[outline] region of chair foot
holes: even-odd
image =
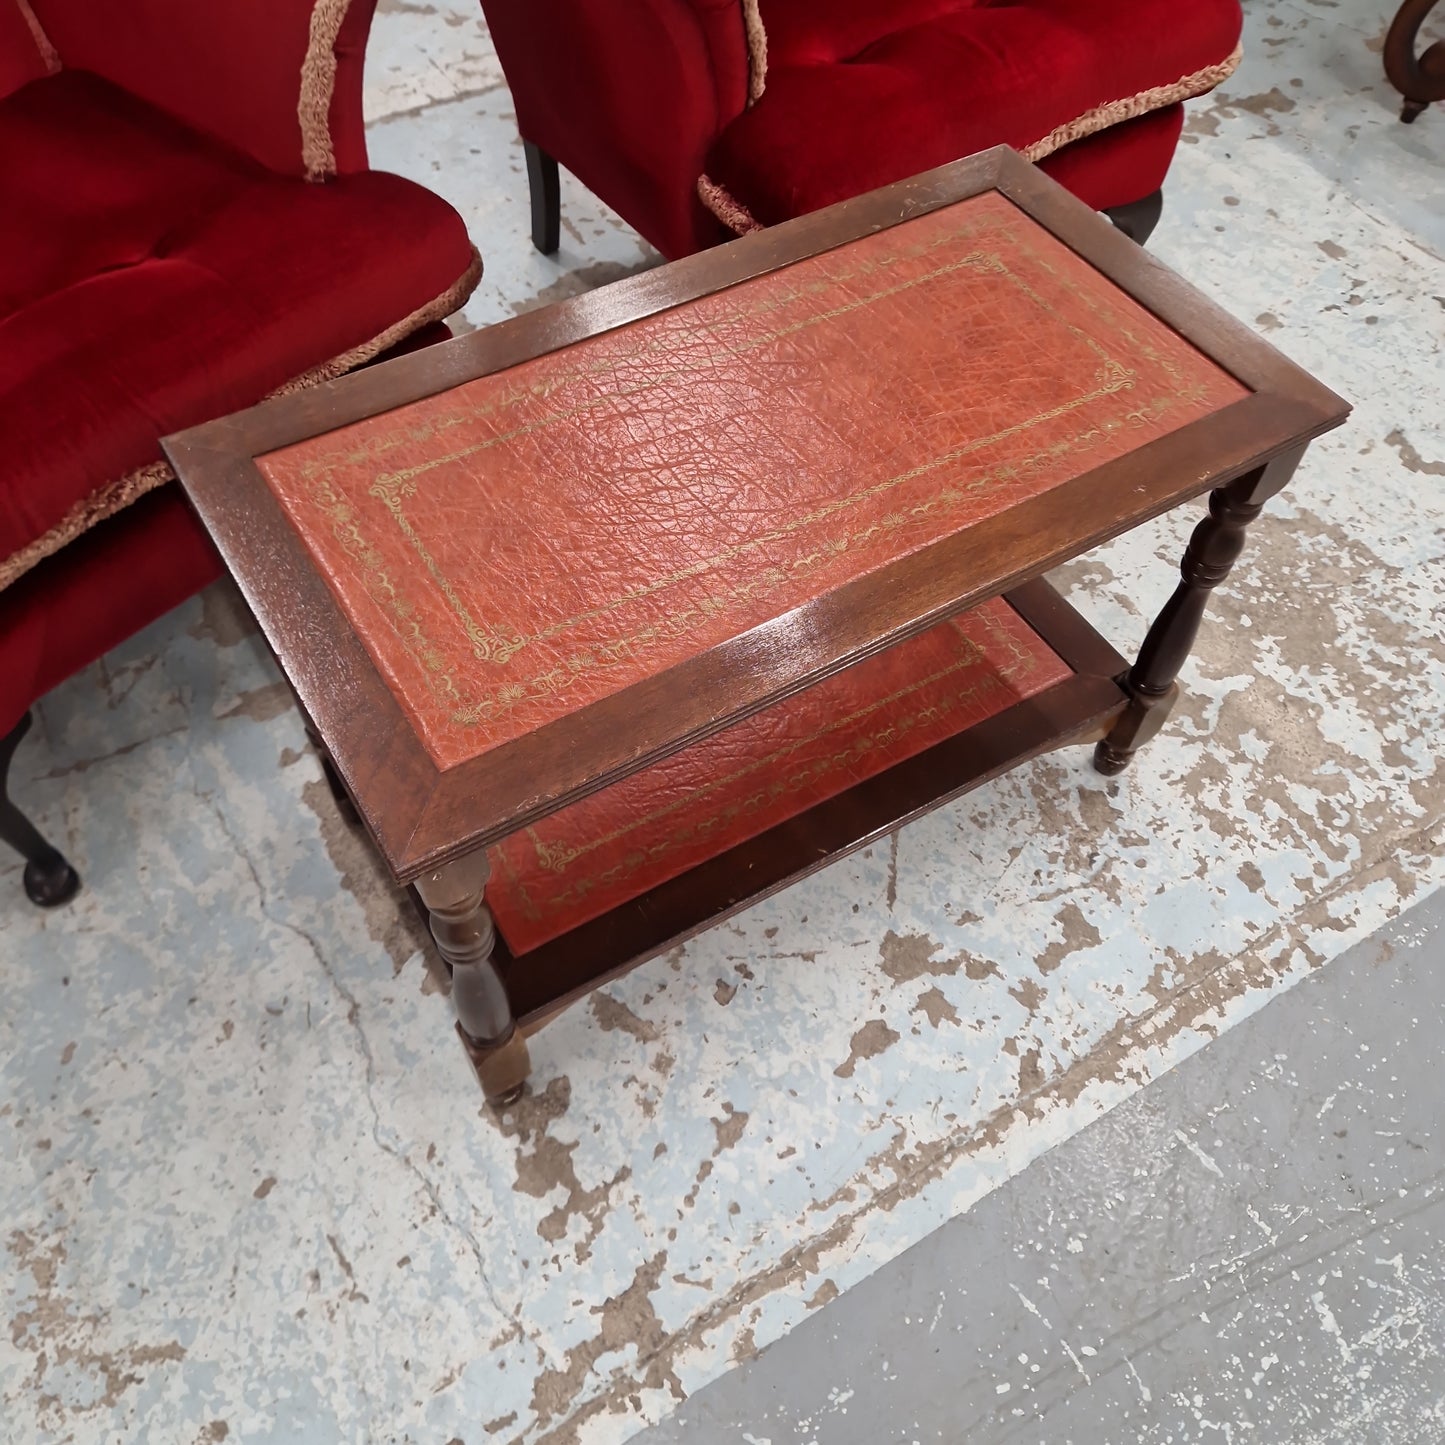
[[[1163,198],[1161,190],[1132,203],[1107,209],[1103,213],[1117,228],[1140,246],[1145,245],[1156,226],[1162,213]]]
[[[61,906],[74,898],[80,886],[79,876],[63,855],[46,841],[30,821],[11,801],[8,794],[8,772],[15,751],[32,724],[32,716],[28,711],[10,732],[0,739],[0,840],[15,849],[27,862],[22,879],[27,898],[37,906],[49,908]]]
[[[527,168],[531,207],[531,235],[535,248],[544,255],[552,255],[558,250],[560,242],[560,187],[557,161],[530,141],[523,140]]]
[[[59,907],[71,901],[80,889],[80,876],[61,854],[51,849],[51,858],[42,863],[32,859],[27,862],[23,875],[24,890],[31,903],[43,908]]]

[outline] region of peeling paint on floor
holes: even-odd
[[[1360,26],[1280,1],[1250,6],[1251,53],[1226,90],[1194,107],[1154,250],[1357,404],[1351,425],[1314,447],[1296,486],[1254,526],[1244,562],[1216,599],[1171,724],[1121,780],[1095,775],[1082,748],[1041,759],[655,961],[554,1020],[533,1042],[533,1092],[499,1119],[482,1111],[410,912],[335,808],[261,644],[224,588],[195,600],[47,699],[16,765],[15,789],[74,858],[88,886],[69,910],[41,915],[20,903],[18,869],[0,864],[0,1161],[7,1252],[0,1385],[6,1437],[31,1442],[133,1439],[617,1442],[759,1348],[1445,879],[1445,617],[1445,438],[1440,417],[1441,176],[1422,131],[1397,128],[1372,49],[1383,7]],[[507,96],[473,9],[384,4],[370,73],[373,159],[437,187],[463,209],[488,266],[465,320],[479,326],[569,287],[653,263],[647,247],[570,183],[564,251],[547,260],[527,246],[525,181]],[[1184,511],[1071,565],[1060,575],[1076,603],[1127,651],[1167,593],[1196,511]]]
[[[637,1440],[648,1445],[720,1445],[740,1439],[858,1445],[884,1440],[1001,1445],[1025,1440],[1090,1445],[1216,1445],[1221,1439],[1270,1445],[1435,1445],[1445,1428],[1445,1197],[1437,1090],[1445,1045],[1438,1023],[1445,1000],[1445,895],[1437,893],[1146,1090],[1141,1091],[870,1276],[755,1359],[714,1381]]]

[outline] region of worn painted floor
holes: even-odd
[[[71,909],[45,917],[20,904],[18,870],[0,868],[0,1205],[5,1223],[0,1438],[18,1441],[618,1441],[773,1340],[1445,880],[1445,618],[1445,438],[1439,400],[1445,304],[1444,110],[1401,128],[1377,66],[1386,5],[1253,3],[1245,68],[1192,114],[1155,250],[1358,404],[1352,425],[1316,447],[1293,492],[1263,518],[1186,674],[1188,701],[1128,776],[1106,782],[1077,750],[1024,768],[648,966],[555,1021],[534,1042],[534,1093],[500,1121],[481,1111],[413,932],[360,842],[339,823],[266,654],[219,589],[182,609],[49,698],[17,765],[16,790],[71,852],[89,886]],[[373,157],[443,190],[466,214],[489,270],[465,316],[472,325],[651,263],[639,242],[570,186],[563,254],[549,262],[526,246],[524,184],[505,91],[472,9],[396,4],[379,15],[372,67]],[[1127,648],[1165,595],[1192,516],[1179,515],[1065,569],[1076,602]]]
[[[1438,892],[1146,1090],[1142,1090],[819,1312],[760,1356],[704,1388],[635,1445],[875,1445],[882,1441],[1010,1445],[1439,1445],[1445,1434],[1445,1155],[1439,1081],[1445,1068],[1445,893]]]

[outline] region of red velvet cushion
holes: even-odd
[[[0,594],[0,736],[9,731],[35,699],[221,575],[221,561],[177,484],[172,483],[146,496],[41,563]]]
[[[705,171],[760,222],[768,225],[1003,142],[1022,149],[1100,107],[1174,82],[1226,60],[1238,41],[1241,25],[1239,0],[1034,0],[1010,5],[954,0],[764,0],[761,9],[768,34],[767,89],[759,102],[725,128],[709,153]],[[1117,204],[1142,197],[1153,185],[1110,199]]]
[[[35,14],[65,67],[91,71],[203,132],[242,149],[274,170],[302,174],[302,130],[297,107],[315,14],[326,0],[88,0],[30,0]],[[334,49],[341,58],[336,89],[360,89],[360,61],[376,0],[341,0],[344,6]],[[361,169],[366,164],[359,94],[330,109],[332,142],[340,170]],[[324,129],[324,108],[317,119]]]
[[[0,389],[0,560],[47,533],[96,489],[160,457],[159,436],[250,404],[289,379],[371,340],[457,283],[473,259],[464,224],[446,202],[401,177],[367,171],[318,185],[268,172],[85,72],[63,71],[0,100]]]

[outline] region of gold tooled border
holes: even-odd
[[[312,461],[302,466],[302,484],[327,520],[344,553],[354,561],[370,599],[390,616],[394,635],[422,672],[423,680],[442,716],[416,712],[429,747],[436,745],[431,728],[457,730],[506,715],[520,702],[563,691],[578,674],[617,664],[636,650],[694,624],[698,612],[716,608],[778,582],[781,574],[773,567],[722,597],[709,597],[627,637],[592,645],[560,662],[555,668],[522,681],[509,681],[479,695],[474,684],[465,698],[443,653],[429,637],[406,597],[406,591],[388,574],[382,557],[368,541],[348,497],[333,485],[334,460]],[[409,523],[401,503],[415,494],[418,475],[575,414],[586,407],[554,413],[520,429],[431,459],[418,465],[375,475],[368,494],[384,504],[472,646],[476,661],[504,664],[529,643],[551,637],[634,598],[630,595],[551,627],[535,637],[510,636],[478,623]],[[1099,353],[1102,365],[1096,388],[1054,412],[1044,413],[1007,430],[1018,431],[1133,384],[1134,373],[1101,351],[1097,339],[1079,331],[1084,343]],[[1013,281],[1037,306],[1046,304],[1023,279],[1012,272],[999,254],[976,251],[941,269],[979,263]],[[1101,424],[1104,431],[1141,423],[1194,397],[1198,389],[1162,397],[1148,407]],[[842,510],[873,493],[956,457],[953,451],[829,507],[828,512]],[[906,250],[899,256],[917,257],[971,234],[966,224],[919,247]],[[720,557],[647,585],[648,593],[709,568]],[[987,474],[969,486],[970,491],[1017,475],[1017,465]],[[349,465],[378,460],[373,446],[350,449],[344,461]],[[1027,463],[1038,465],[1081,440],[1076,435]],[[926,507],[956,503],[956,489],[946,487]],[[868,530],[892,530],[906,519],[890,515]],[[1147,356],[1155,357],[1154,349],[1126,329],[1123,334]],[[503,398],[507,406],[537,392],[534,386]],[[821,555],[816,552],[794,562],[794,568],[814,565]],[[437,424],[430,421],[412,437],[435,435]],[[587,406],[617,399],[615,394],[598,393]],[[963,452],[998,440],[999,436],[975,440]],[[1055,269],[1044,254],[1031,253],[1051,273]],[[810,515],[789,526],[790,531],[819,519]],[[889,291],[857,300],[853,305],[867,305]],[[601,371],[613,370],[619,363],[614,357]],[[843,548],[862,538],[839,539]],[[385,671],[384,653],[373,651]],[[742,319],[750,313],[745,309],[730,319]],[[597,374],[599,367],[586,367],[587,374]],[[1161,360],[1166,369],[1175,370],[1175,364]],[[846,277],[832,275],[831,286]],[[773,334],[752,341],[755,346]],[[782,329],[793,331],[803,322]]]
[[[1242,41],[1224,60],[1167,84],[1147,89],[1132,96],[1098,106],[1074,120],[1056,128],[1020,152],[1026,160],[1037,162],[1068,144],[1144,114],[1193,97],[1216,87],[1232,74],[1242,60]],[[724,224],[739,235],[765,228],[734,195],[704,172],[697,180],[697,193],[704,206]],[[761,83],[756,94],[762,95]]]
[[[0,592],[48,557],[103,520],[119,512],[145,494],[174,478],[174,472],[166,461],[151,462],[93,490],[70,509],[54,527],[0,563]],[[451,314],[469,297],[481,276],[482,262],[474,247],[472,262],[459,280],[437,297],[366,342],[284,384],[268,395],[274,396],[290,394],[343,374],[382,352],[422,326]]]

